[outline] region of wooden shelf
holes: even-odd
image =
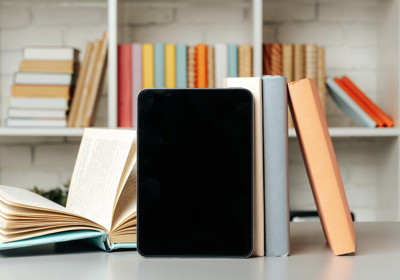
[[[397,128],[372,128],[352,127],[336,127],[328,129],[332,138],[363,137],[396,137],[400,136],[400,129],[396,127]],[[292,138],[296,137],[295,129],[290,127],[289,132],[289,137]]]

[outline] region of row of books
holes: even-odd
[[[380,108],[352,81],[346,76],[341,77],[343,78],[327,78],[326,83],[328,91],[336,103],[343,111],[345,113],[358,124],[364,127],[394,127],[394,120]]]
[[[66,127],[67,123],[67,113],[75,84],[79,62],[79,51],[70,47],[25,47],[22,52],[22,60],[19,67],[19,72],[15,73],[14,78],[14,83],[11,90],[11,96],[9,100],[6,123],[7,127]]]
[[[323,111],[326,115],[326,97],[327,93],[325,83],[326,74],[325,65],[325,49],[315,44],[292,44],[270,43],[263,44],[263,75],[281,75],[286,76],[289,82],[306,78],[306,77],[314,79],[316,81],[322,105]],[[290,113],[289,115],[288,121],[289,123],[289,127],[294,127]]]
[[[118,127],[136,127],[136,104],[137,94],[144,88],[207,88],[222,87],[222,79],[228,77],[252,77],[252,46],[248,45],[226,44],[218,44],[212,46],[201,43],[194,46],[189,46],[185,44],[167,44],[163,43],[147,44],[133,43],[135,44],[122,44],[118,46]]]

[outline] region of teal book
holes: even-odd
[[[228,77],[238,77],[238,46],[235,44],[228,44]]]
[[[185,44],[176,44],[176,88],[187,88],[187,45]]]
[[[341,110],[358,124],[364,127],[376,127],[377,125],[375,121],[342,89],[334,80],[333,78],[327,78],[326,81],[327,88],[329,93],[332,97],[335,102]]]
[[[163,43],[155,43],[154,46],[154,82],[155,88],[164,88],[165,86],[165,44]]]
[[[24,189],[0,185],[0,215],[2,219],[0,226],[0,250],[5,250],[24,247],[77,240],[85,240],[94,244],[105,251],[110,251],[121,248],[136,248],[136,132],[128,130],[98,129],[86,129],[82,139],[72,176],[67,199],[66,207],[57,204],[37,194]]]

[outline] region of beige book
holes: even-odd
[[[187,53],[187,76],[188,88],[196,88],[196,48],[192,46],[188,46]]]
[[[83,96],[82,92],[85,78],[86,78],[89,66],[91,55],[93,48],[93,44],[92,42],[88,42],[86,48],[86,50],[83,62],[79,72],[77,82],[73,96],[69,115],[68,120],[68,127],[79,127],[79,124],[77,122],[78,107],[83,101]]]
[[[318,49],[316,45],[314,44],[306,44],[305,47],[305,77],[314,79],[315,81],[317,78],[317,55]]]
[[[283,76],[286,76],[287,80],[287,82],[292,82],[294,79],[294,48],[292,44],[283,44],[282,47],[282,68]],[[292,120],[291,114],[289,109],[288,111],[288,126],[289,128],[294,127],[293,118]]]
[[[128,130],[93,129],[86,129],[83,136],[72,176],[66,207],[61,206],[41,196],[24,189],[5,186],[0,186],[0,243],[0,250],[14,246],[27,246],[54,242],[58,241],[57,236],[85,235],[89,234],[106,239],[106,247],[112,248],[112,244],[124,242],[136,242],[136,132]],[[28,238],[34,238],[37,243],[33,244]],[[46,236],[50,234],[57,234],[59,235]],[[81,230],[86,230],[83,234]],[[10,243],[6,242],[17,241]]]
[[[207,78],[208,84],[208,88],[215,88],[215,47],[211,46],[208,46],[207,49],[207,70],[208,80]]]
[[[32,85],[14,84],[12,87],[12,97],[21,97],[56,98],[65,98],[70,99],[70,91],[71,87],[68,85]]]
[[[305,54],[304,45],[300,44],[295,44],[294,47],[294,81],[295,81],[306,78],[305,77],[305,63],[304,58],[305,60]]]
[[[72,60],[22,60],[20,64],[19,71],[22,72],[34,72],[55,73],[73,73],[77,71],[79,64]]]
[[[239,77],[252,77],[252,46],[250,45],[239,45],[238,48],[238,73]]]
[[[326,114],[326,97],[327,93],[325,79],[326,79],[325,68],[325,48],[323,47],[318,47],[317,56],[318,56],[317,67],[317,85],[318,91],[320,98],[324,114]]]
[[[261,82],[261,78],[257,77],[250,77],[246,78],[225,78],[223,81],[223,87],[239,87],[248,89],[253,94],[254,104],[254,232],[253,256],[264,256],[264,201],[263,158],[263,136],[262,113],[262,101]]]

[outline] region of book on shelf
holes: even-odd
[[[65,98],[70,99],[70,90],[71,86],[67,85],[28,85],[14,84],[12,87],[12,97],[38,97],[49,98],[53,97],[54,98]]]
[[[20,72],[37,72],[50,73],[48,72],[57,73],[73,73],[78,71],[79,65],[76,61],[70,60],[25,60],[25,59],[21,61],[19,69]]]
[[[207,74],[207,45],[202,43],[200,43],[196,45],[196,88],[206,88],[208,87]]]
[[[132,96],[133,94],[132,101],[132,127],[135,128],[137,127],[137,99],[139,92],[143,89],[142,85],[143,81],[142,72],[142,48],[141,44],[135,43],[132,46]]]
[[[8,107],[10,108],[27,109],[49,109],[49,108],[57,110],[57,109],[66,110],[69,108],[69,99],[67,98],[20,98],[10,97],[8,100]]]
[[[156,42],[158,43],[154,43],[154,87],[157,88],[164,88],[165,86],[165,45],[164,43]]]
[[[207,46],[207,74],[208,88],[215,88],[215,47],[213,46]]]
[[[238,77],[238,45],[236,44],[231,43],[229,44],[228,45],[228,77]]]
[[[196,66],[196,48],[193,46],[188,46],[187,51],[187,84],[188,88],[196,88],[196,83],[197,85],[196,79],[196,75],[197,71]]]
[[[332,143],[329,133],[327,124],[318,92],[316,83],[313,79],[307,78],[302,80],[290,83],[288,84],[289,94],[289,103],[295,126],[297,137],[302,153],[304,162],[323,230],[327,241],[331,249],[335,255],[341,255],[354,253],[356,249],[356,236],[339,168]]]
[[[67,126],[67,120],[65,116],[62,118],[48,118],[50,117],[42,118],[37,118],[33,117],[25,118],[17,118],[8,116],[6,120],[6,125],[7,127],[18,128],[66,128]]]
[[[20,72],[16,72],[14,76],[14,84],[33,85],[74,85],[74,75],[67,73],[40,73]]]
[[[250,45],[239,45],[238,48],[238,76],[241,77],[252,77],[253,68],[252,57],[252,46]]]
[[[0,213],[4,220],[0,225],[0,250],[10,249],[73,240],[86,239],[107,252],[117,248],[136,248],[136,135],[134,131],[124,130],[85,129],[73,172],[66,207],[61,206],[39,195],[26,190],[7,186],[0,186]]]
[[[168,88],[176,88],[176,48],[175,44],[166,44],[165,47],[165,87]]]
[[[65,119],[66,115],[66,110],[64,109],[29,109],[9,108],[7,112],[7,116],[10,118],[54,118]]]
[[[22,55],[24,59],[31,60],[70,60],[75,61],[79,60],[79,50],[72,47],[54,46],[27,46],[23,48]]]
[[[117,123],[118,127],[132,127],[132,63],[132,44],[119,44],[118,47],[118,64],[118,81],[117,79],[118,91],[117,98],[118,102]]]
[[[185,44],[177,44],[176,47],[176,87],[179,88],[186,88],[188,87],[187,74],[187,45]]]
[[[217,88],[221,88],[222,86],[222,82],[224,78],[228,77],[228,48],[226,44],[219,43],[215,45],[215,83]]]
[[[142,45],[142,63],[143,71],[142,69],[143,85],[142,83],[143,88],[153,88],[155,87],[154,78],[154,45],[152,44],[147,43]]]

